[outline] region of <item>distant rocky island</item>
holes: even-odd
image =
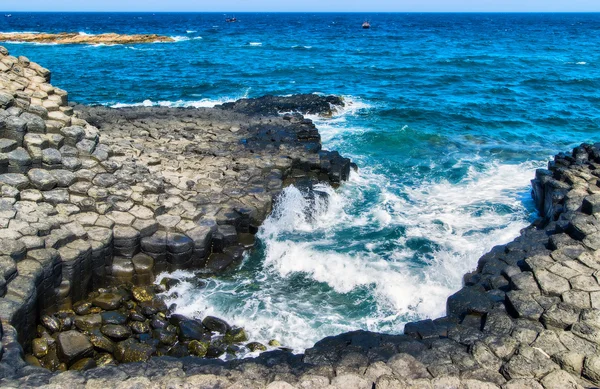
[[[337,152],[322,150],[319,132],[311,121],[295,111],[331,116],[332,106],[345,104],[341,98],[309,95],[247,99],[217,107],[196,109],[153,107],[115,109],[69,104],[67,92],[50,85],[50,71],[22,56],[17,58],[0,48],[0,388],[265,388],[270,389],[497,388],[592,388],[600,384],[600,144],[584,144],[569,153],[560,153],[532,180],[534,198],[540,217],[511,243],[496,247],[479,259],[477,269],[464,276],[463,287],[447,300],[446,316],[407,324],[402,335],[355,331],[323,339],[297,356],[275,341],[257,358],[224,360],[242,347],[261,352],[269,346],[247,341],[253,336],[215,317],[189,318],[173,314],[159,295],[177,282],[167,278],[156,285],[157,273],[189,268],[201,279],[236,269],[245,250],[252,248],[256,231],[271,211],[274,199],[290,183],[315,196],[314,183],[343,184],[354,165]]]
[[[152,34],[137,34],[131,35],[111,33],[95,34],[90,34],[70,33],[64,32],[62,33],[0,33],[0,41],[5,42],[11,41],[16,42],[42,43],[51,44],[131,44],[144,43],[167,42],[174,42],[175,40],[171,37]]]

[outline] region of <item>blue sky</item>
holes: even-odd
[[[299,1],[285,0],[126,0],[1,0],[0,9],[6,11],[139,11],[154,12],[171,11],[214,12],[242,12],[247,11],[262,12],[294,12],[298,11],[317,12],[339,11],[344,12],[452,12],[533,12],[539,11],[550,12],[572,12],[589,11],[600,12],[600,0],[421,0],[417,1],[399,0],[305,0]]]

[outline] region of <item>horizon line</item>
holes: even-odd
[[[371,11],[99,11],[95,10],[83,11],[17,11],[6,11],[0,10],[0,13],[118,13],[163,14],[209,14],[236,13],[240,14],[263,13],[288,13],[293,14],[308,13],[337,14],[377,13],[386,14],[578,14],[599,14],[600,10],[590,11],[379,11],[375,10]]]

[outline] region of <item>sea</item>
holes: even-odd
[[[183,282],[169,293],[168,301],[177,304],[177,312],[201,318],[213,314],[246,329],[250,338],[266,343],[272,338],[300,353],[324,337],[360,329],[389,333],[402,333],[405,322],[444,316],[446,298],[461,287],[463,274],[476,268],[478,258],[494,246],[512,241],[537,216],[530,195],[530,179],[556,154],[585,142],[600,142],[600,14],[300,13],[12,13],[12,17],[0,17],[0,32],[154,33],[174,37],[176,42],[132,45],[68,45],[4,43],[11,53],[26,56],[52,70],[52,83],[70,92],[70,101],[116,107],[139,106],[205,107],[240,98],[305,93],[343,95],[346,105],[331,118],[312,117],[320,131],[324,148],[337,150],[360,166],[347,182],[337,189],[322,184],[319,189],[328,193],[328,200],[310,204],[294,186],[284,190],[258,233],[257,247],[247,255],[241,267],[221,276],[202,280],[188,271],[172,274]],[[236,16],[238,23],[226,23],[225,18]],[[360,28],[367,19],[372,28]]]

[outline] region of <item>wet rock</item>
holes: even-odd
[[[152,286],[148,287],[134,287],[132,290],[133,297],[136,301],[141,302],[148,302],[154,299],[155,295],[154,291]]]
[[[131,330],[132,328],[133,333],[138,334],[148,333],[150,330],[150,326],[147,322],[143,322],[137,321],[130,324]]]
[[[95,328],[100,328],[102,324],[102,316],[99,314],[91,314],[83,316],[77,316],[75,319],[75,326],[79,329],[83,331],[89,331]]]
[[[286,112],[295,111],[303,113],[331,115],[331,105],[344,106],[343,100],[336,96],[322,96],[309,94],[303,95],[296,95],[288,97],[274,96],[266,96],[255,99],[243,99],[239,100],[234,103],[226,103],[216,108],[218,108],[255,115],[277,115],[281,112]]]
[[[156,329],[152,331],[152,333],[154,338],[159,340],[160,342],[161,343],[165,345],[170,346],[174,345],[177,341],[178,340],[177,333],[168,331],[169,330],[161,329]]]
[[[100,332],[100,330],[95,330],[90,332],[90,341],[96,349],[110,353],[114,353],[116,345],[112,340]]]
[[[47,355],[49,347],[48,344],[47,340],[43,338],[37,338],[32,341],[32,349],[33,355],[37,358],[41,358]]]
[[[209,331],[213,332],[217,332],[222,334],[226,334],[229,330],[231,328],[228,323],[221,319],[212,316],[208,316],[201,322]]]
[[[227,344],[221,339],[216,339],[212,341],[209,343],[205,356],[208,358],[217,358],[226,353],[227,349]],[[256,350],[251,350],[254,351]]]
[[[183,320],[178,324],[179,333],[179,337],[182,341],[191,340],[203,340],[205,336],[205,329],[202,323],[195,320]]]
[[[246,346],[249,350],[253,352],[258,351],[266,351],[267,349],[267,347],[262,344],[258,342],[251,342],[246,345]]]
[[[177,279],[165,277],[160,281],[160,285],[162,285],[165,287],[166,291],[168,291],[174,287],[175,287],[181,283],[181,281]]]
[[[74,330],[60,333],[57,338],[57,349],[60,360],[68,364],[70,364],[79,359],[93,355],[93,346],[88,338],[84,335]]]
[[[100,314],[102,322],[102,324],[109,324],[122,325],[127,323],[127,316],[120,312],[116,311],[106,311],[108,312],[103,312]]]
[[[470,313],[485,314],[489,312],[493,306],[493,302],[487,294],[475,288],[464,288],[448,298],[447,303],[447,308],[446,308],[448,316],[461,319],[466,315]]]
[[[207,353],[209,348],[209,343],[196,340],[192,340],[188,345],[188,350],[190,355],[201,357],[205,357]]]
[[[147,361],[150,357],[156,350],[150,345],[144,343],[140,343],[131,338],[119,343],[118,342],[115,352],[115,359],[122,363],[141,362]]]
[[[248,337],[244,329],[242,328],[231,328],[226,334],[224,338],[226,342],[231,344],[236,343],[243,343],[248,341]]]
[[[109,324],[101,326],[101,332],[112,339],[117,340],[122,340],[127,338],[131,336],[131,330],[129,327],[122,325]]]
[[[73,364],[69,367],[69,370],[82,371],[91,369],[97,366],[96,361],[92,358],[83,358]]]
[[[52,333],[54,333],[60,331],[61,329],[60,321],[54,317],[52,316],[44,315],[41,320],[45,328],[46,328]]]
[[[74,312],[78,315],[85,315],[89,314],[92,307],[92,303],[90,302],[82,301],[73,305],[73,308]]]
[[[123,299],[121,295],[113,293],[104,293],[93,299],[92,304],[97,307],[107,310],[115,310],[119,308]]]

